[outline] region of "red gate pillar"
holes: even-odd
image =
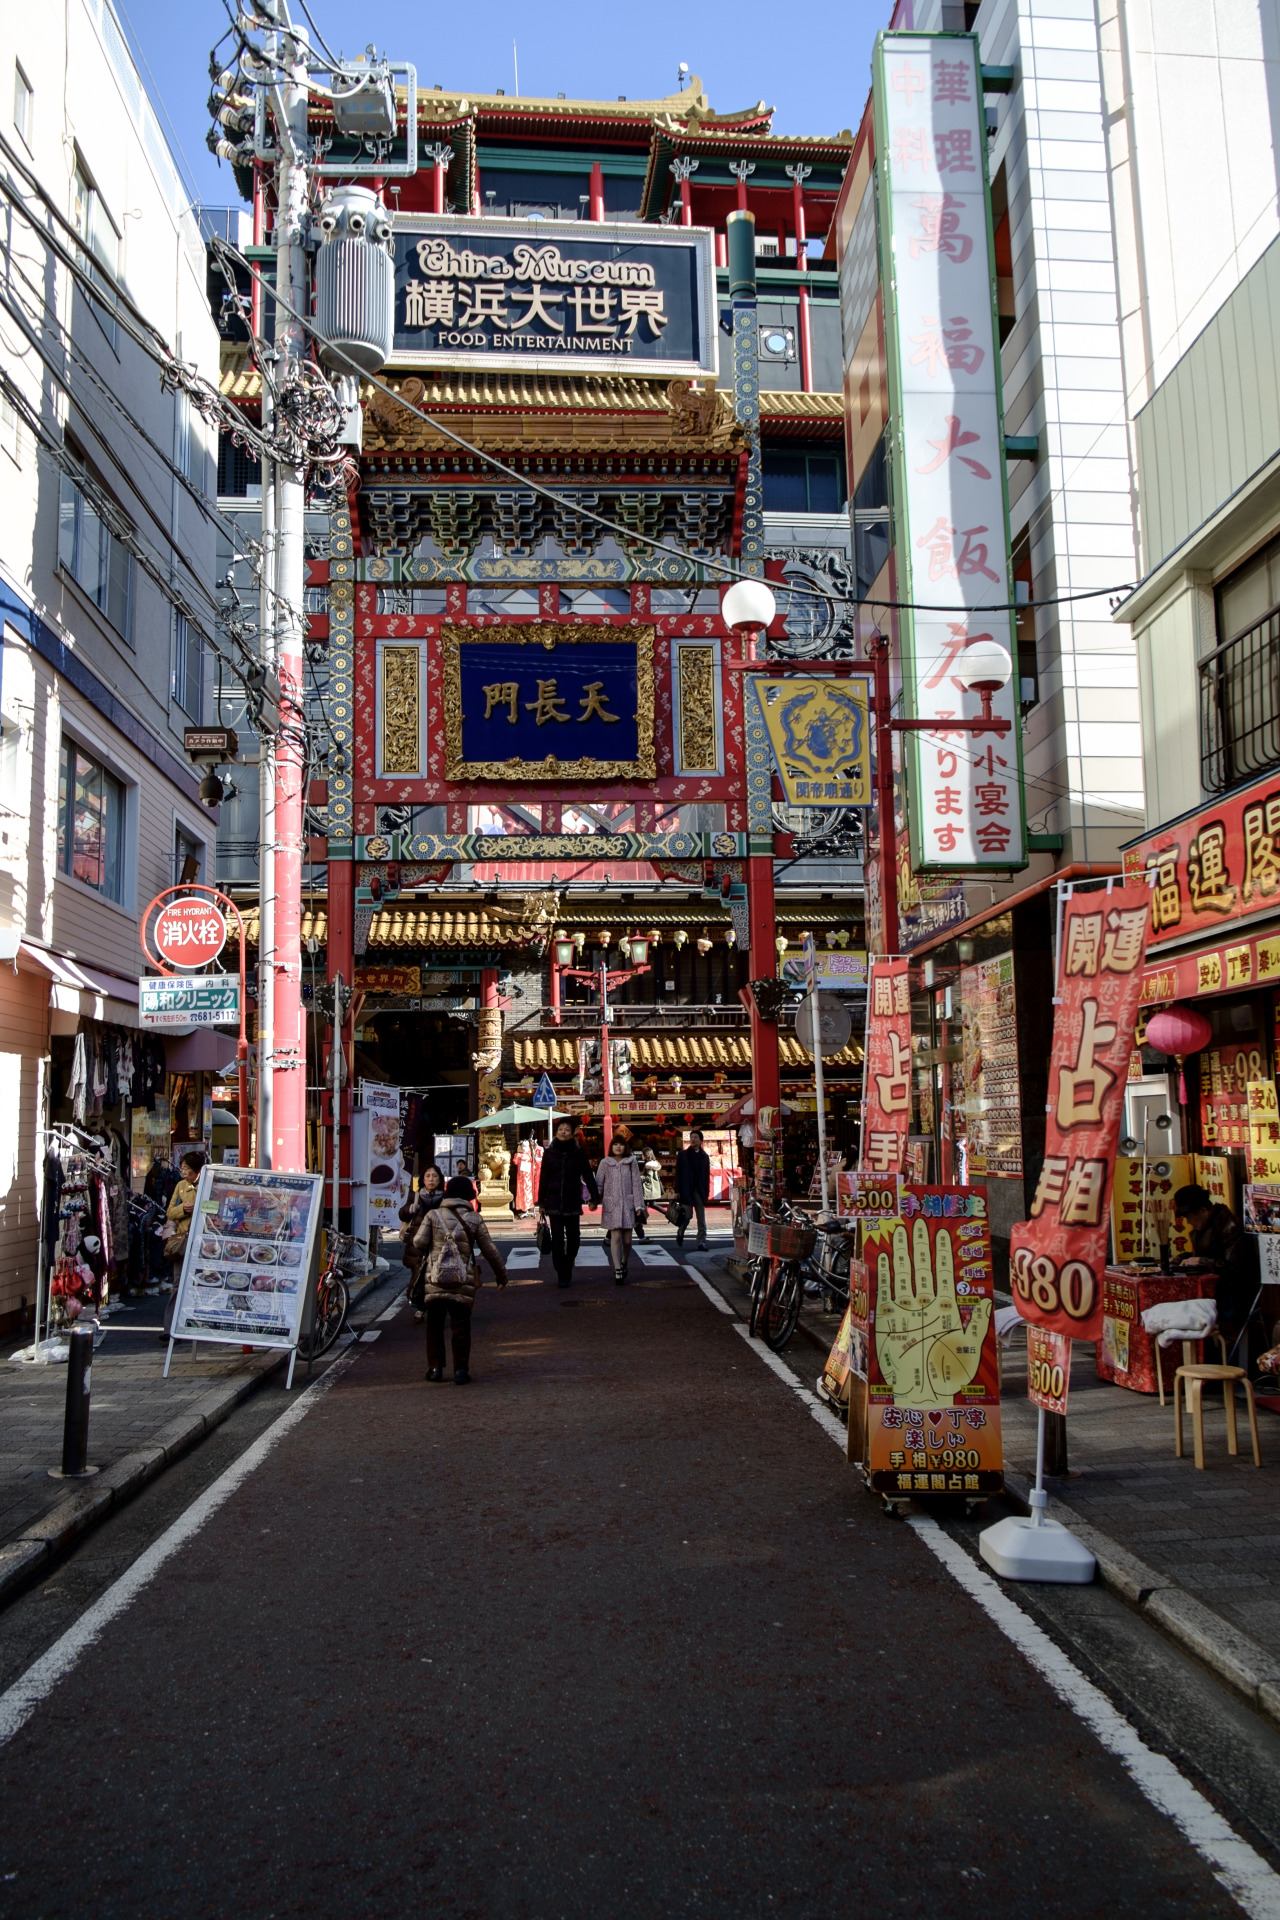
[[[751,855],[747,862],[748,909],[750,929],[750,975],[753,980],[775,977],[777,972],[776,925],[773,877],[773,859],[771,855]],[[778,1108],[780,1099],[778,1029],[776,1021],[762,1020],[752,996],[751,1006],[752,1090],[754,1100],[757,1130],[760,1113],[764,1107]]]
[[[328,862],[326,977],[331,983],[340,972],[344,983],[350,987],[354,981],[354,904],[355,864],[348,859]],[[340,1161],[339,1210],[345,1217],[351,1205],[350,1113],[351,1109],[354,1024],[349,1015],[342,1032],[342,1043],[346,1051],[347,1083],[340,1096],[340,1110],[337,1118]],[[325,1172],[331,1170],[333,1146],[331,1131],[325,1141]]]

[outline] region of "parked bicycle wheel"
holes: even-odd
[[[749,1276],[750,1301],[749,1334],[753,1337],[761,1331],[761,1317],[771,1278],[771,1263],[767,1257],[759,1256],[753,1261]]]
[[[762,1333],[767,1346],[776,1353],[783,1350],[793,1335],[798,1319],[802,1297],[803,1269],[800,1263],[787,1261],[779,1264],[776,1275],[768,1292],[762,1316]]]
[[[345,1323],[349,1302],[348,1290],[345,1281],[335,1274],[323,1274],[320,1279],[317,1294],[314,1324],[310,1337],[305,1332],[299,1343],[299,1354],[302,1359],[312,1361],[320,1357],[332,1347]]]

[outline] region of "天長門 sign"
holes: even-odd
[[[443,695],[448,779],[652,779],[655,775],[653,723],[653,629],[569,628],[531,624],[499,635],[474,629],[443,628]]]
[[[455,365],[475,360],[493,368],[580,372],[643,367],[676,375],[717,375],[719,350],[711,232],[586,223],[405,216],[395,221],[395,359],[398,365]]]

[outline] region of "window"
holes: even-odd
[[[219,497],[260,498],[262,483],[260,458],[250,450],[235,444],[231,433],[224,431],[219,437],[217,491]]]
[[[766,446],[763,451],[763,504],[766,512],[839,514],[843,503],[843,460],[837,451],[804,452],[774,450]]]
[[[179,825],[175,825],[173,885],[191,885],[199,880],[204,856],[204,843],[189,834]]]
[[[29,148],[32,142],[33,124],[34,91],[20,64],[15,62],[13,121],[15,128]]]
[[[192,721],[198,723],[200,717],[202,652],[199,634],[191,628],[185,616],[175,611],[173,637],[172,697]]]
[[[889,556],[891,545],[890,514],[888,489],[889,481],[885,438],[881,436],[856,487],[853,498],[854,544],[858,600],[866,599]]]
[[[176,395],[176,440],[175,463],[185,478],[200,492],[204,492],[204,449],[199,426],[199,418],[193,411],[189,397],[182,392]]]
[[[23,732],[17,721],[6,715],[0,722],[0,805],[12,808],[18,807],[23,766]]]
[[[15,462],[20,465],[22,460],[22,437],[20,416],[16,404],[8,392],[0,391],[0,444]]]
[[[119,235],[97,191],[81,165],[77,162],[73,182],[72,221],[87,251],[81,254],[81,266],[87,268],[94,281],[113,291],[119,268]],[[117,339],[116,323],[97,301],[92,303],[96,318],[114,349]]]
[[[1219,585],[1216,594],[1216,644],[1200,665],[1202,781],[1207,791],[1224,791],[1280,763],[1280,540],[1274,541]]]
[[[123,894],[126,797],[124,785],[74,743],[64,741],[60,757],[57,852],[57,869],[119,902]]]
[[[126,641],[130,639],[133,586],[133,557],[107,525],[90,499],[68,474],[60,480],[59,564],[106,615],[111,624]]]

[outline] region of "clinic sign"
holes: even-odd
[[[1016,659],[991,222],[978,40],[970,34],[883,32],[877,38],[873,69],[879,204],[879,241],[890,392],[894,530],[904,695],[911,718],[939,718],[939,730],[906,736],[912,866],[918,871],[1021,867],[1026,862],[1017,677],[993,697],[993,712],[1011,724],[1005,736],[947,733],[947,718],[978,718],[982,702],[957,679],[957,664],[968,646],[996,640]]]
[[[718,336],[711,232],[595,223],[413,216],[395,221],[395,361],[402,366],[481,364],[491,368],[576,372],[640,367],[657,373],[717,376]]]

